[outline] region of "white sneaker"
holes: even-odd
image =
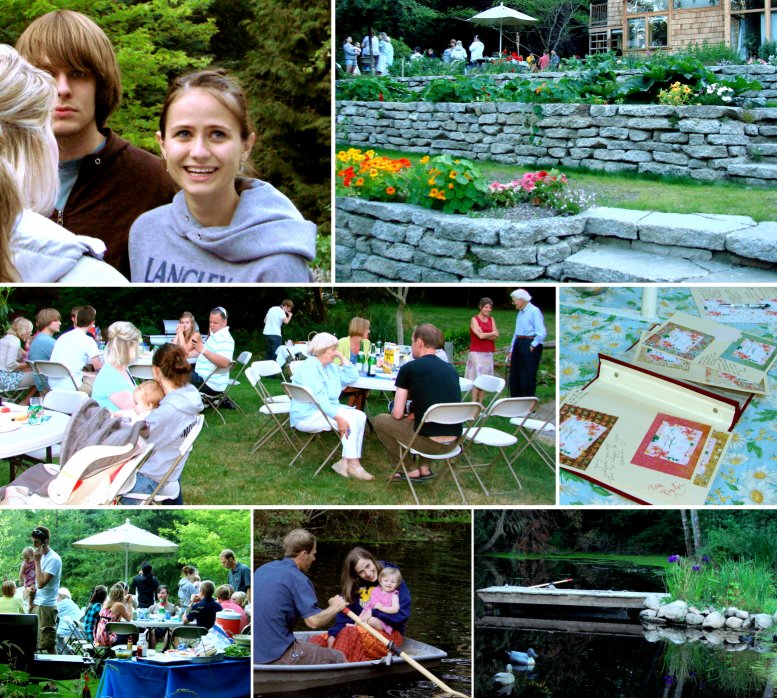
[[[331,466],[334,471],[338,474],[346,478],[350,477],[349,476],[348,471],[348,467],[344,458],[335,463]]]

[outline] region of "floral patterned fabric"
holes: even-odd
[[[628,349],[652,323],[623,317],[607,311],[607,308],[640,311],[642,287],[610,287],[601,295],[584,295],[579,292],[591,289],[560,288],[559,330],[561,338],[559,380],[559,393],[562,401],[571,389],[584,386],[596,375],[599,353],[618,356]],[[777,505],[777,363],[769,373],[772,393],[754,397],[734,430],[729,448],[715,475],[706,505]],[[560,470],[559,503],[563,505],[635,505],[632,501],[615,494],[572,473]],[[688,288],[658,288],[658,315],[664,320],[679,310],[698,316],[699,312]],[[777,336],[777,322],[771,323],[731,325],[751,334],[773,339]]]

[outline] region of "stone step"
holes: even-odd
[[[753,178],[770,180],[774,180],[773,184],[777,186],[777,164],[765,163],[753,163],[749,164],[739,163],[732,163],[725,168],[728,175],[734,177]]]
[[[686,259],[633,250],[617,243],[613,244],[599,242],[590,245],[570,256],[564,261],[562,280],[570,280],[600,282],[645,282],[668,283],[692,280],[703,282],[719,281],[776,282],[777,272],[747,267],[725,267],[719,264],[708,264],[712,269],[706,267],[703,262],[698,263]]]

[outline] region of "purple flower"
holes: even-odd
[[[705,563],[709,563],[710,561],[710,560],[709,556],[705,555],[703,555],[701,559],[702,562]]]
[[[674,680],[673,676],[669,675],[664,675],[663,679],[665,684],[665,685],[669,686],[673,685],[674,681]]]
[[[675,554],[674,555],[670,555],[667,559],[669,563],[674,563],[679,562],[680,558],[680,556]]]
[[[701,567],[698,565],[694,565],[692,568],[692,570],[697,572],[701,571]]]

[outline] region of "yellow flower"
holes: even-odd
[[[429,195],[431,198],[435,198],[438,196],[439,192],[436,188],[432,188],[429,194]]]
[[[453,183],[449,183],[448,185],[448,189],[450,190],[454,189],[454,185]]]
[[[361,186],[363,185],[365,180],[363,179],[365,178],[361,177],[357,179],[356,179],[354,183],[355,186]]]
[[[426,164],[429,160],[430,159],[428,155],[422,157],[420,161],[422,164]]]
[[[455,171],[451,171],[449,174],[449,178],[451,179],[455,179],[458,173]]]
[[[434,185],[436,181],[434,177],[432,177],[427,180],[428,185],[430,186]]]
[[[371,169],[369,173],[369,177],[374,178],[378,176],[379,174],[378,170],[374,169]]]
[[[375,154],[374,150],[369,150],[364,154],[369,158],[373,158]]]

